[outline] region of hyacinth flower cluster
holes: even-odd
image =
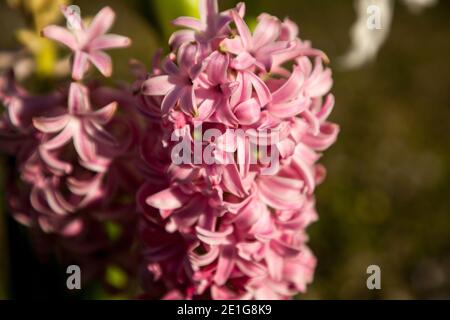
[[[115,20],[115,14],[109,6],[101,10],[88,26],[68,7],[64,6],[61,10],[70,23],[70,29],[54,25],[42,29],[42,36],[57,41],[72,50],[72,81],[61,84],[59,88],[44,95],[33,95],[16,83],[12,71],[0,77],[0,100],[5,107],[0,124],[0,144],[2,149],[15,157],[15,172],[10,175],[8,183],[8,196],[10,211],[19,222],[31,228],[41,251],[55,250],[67,263],[74,262],[82,268],[84,280],[94,277],[100,277],[110,263],[116,263],[131,274],[134,270],[136,261],[129,250],[134,241],[136,224],[135,195],[141,182],[137,171],[138,151],[135,145],[140,134],[132,95],[124,88],[104,87],[93,81],[85,80],[93,65],[105,76],[110,76],[112,71],[112,60],[103,50],[126,47],[131,43],[129,38],[107,33]]]
[[[8,197],[10,211],[17,220],[31,229],[40,250],[55,251],[66,261],[80,265],[85,279],[98,279],[110,264],[117,264],[141,282],[145,298],[184,299],[287,299],[305,290],[313,278],[316,261],[308,246],[306,229],[316,218],[314,188],[325,178],[325,168],[318,163],[322,152],[335,142],[339,130],[337,125],[326,120],[334,107],[331,72],[326,66],[327,56],[299,38],[296,24],[264,13],[258,17],[256,27],[252,32],[244,21],[246,8],[243,2],[228,11],[219,12],[217,0],[200,0],[200,19],[181,17],[173,21],[180,29],[169,38],[170,53],[164,57],[158,50],[150,74],[140,62],[131,64],[136,80],[131,86],[105,87],[89,79],[93,68],[108,78],[112,73],[112,60],[104,50],[125,47],[131,43],[129,38],[108,33],[116,14],[108,7],[102,9],[88,26],[71,7],[61,7],[69,28],[52,25],[42,29],[42,36],[59,42],[72,52],[72,79],[53,91],[42,95],[31,94],[15,81],[13,72],[0,76],[0,100],[5,107],[0,122],[0,148],[15,158],[8,180]]]
[[[324,66],[327,62],[326,55],[298,37],[298,26],[289,19],[281,20],[264,12],[258,17],[256,28],[252,32],[244,20],[245,6],[242,2],[230,10],[219,12],[217,0],[202,0],[200,6],[200,19],[181,17],[173,21],[180,29],[169,38],[170,52],[165,58],[156,57],[153,69],[148,76],[141,72],[134,86],[138,107],[147,119],[148,133],[143,135],[141,154],[146,163],[143,174],[146,180],[136,197],[142,218],[139,226],[142,251],[142,271],[145,289],[151,294],[154,280],[163,284],[166,299],[288,299],[305,290],[313,278],[316,260],[307,245],[306,227],[318,218],[315,208],[314,189],[325,178],[325,168],[318,163],[322,152],[335,142],[340,128],[327,120],[334,105],[334,97],[329,92],[332,86],[331,70]]]

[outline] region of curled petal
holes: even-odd
[[[45,133],[53,133],[61,131],[68,123],[70,119],[70,117],[66,114],[62,115],[49,118],[45,117],[41,117],[33,118],[33,126],[38,130]]]
[[[339,133],[339,126],[335,124],[330,123],[326,123],[322,125],[321,124],[319,132],[317,135],[312,135],[308,134],[303,137],[302,141],[309,146],[314,149],[320,151],[324,150],[330,147],[336,140]]]
[[[335,103],[335,99],[333,95],[332,94],[328,94],[330,95],[327,95],[326,99],[320,111],[318,112],[316,116],[318,119],[318,120],[322,122],[326,120],[331,113],[333,109]]]
[[[169,39],[169,46],[170,46],[172,50],[177,50],[182,44],[190,42],[195,40],[195,32],[190,30],[181,30],[174,32]]]
[[[192,262],[194,265],[199,267],[206,266],[210,264],[214,261],[216,260],[219,255],[219,248],[216,246],[212,246],[208,252],[204,254],[200,255],[199,255],[192,253],[189,257]]]
[[[281,87],[272,94],[273,103],[285,102],[290,100],[296,98],[300,92],[300,89],[303,84],[304,80],[304,75],[300,67],[294,66],[293,72],[288,80],[284,83],[282,87]]]
[[[66,174],[70,174],[72,171],[72,165],[66,162],[59,160],[56,156],[52,154],[52,152],[46,149],[41,147],[40,149],[39,147],[39,152],[40,156],[42,159],[51,170],[57,174],[65,173]]]
[[[202,25],[200,21],[198,19],[190,17],[178,17],[172,21],[173,26],[184,27],[196,30],[197,31],[201,31],[202,27]]]
[[[305,97],[301,97],[301,98],[287,102],[279,103],[276,104],[272,103],[268,105],[267,109],[273,116],[281,118],[288,118],[293,117],[305,111],[311,104],[311,100]]]
[[[73,124],[69,123],[61,132],[50,140],[46,142],[42,145],[42,147],[48,150],[53,150],[61,147],[67,144],[71,139],[74,134],[75,129]]]
[[[207,230],[199,226],[196,226],[195,230],[196,230],[198,238],[205,243],[211,245],[215,245],[226,244],[230,241],[226,238],[233,233],[233,228],[230,224],[225,230],[221,231],[215,231],[217,232]]]
[[[253,73],[249,72],[246,72],[247,79],[250,81],[256,93],[259,100],[259,102],[262,107],[264,106],[272,100],[272,96],[267,86],[258,76]]]
[[[82,160],[87,162],[96,158],[96,148],[95,144],[89,137],[84,130],[84,127],[80,126],[78,130],[74,130],[73,137],[73,141],[75,149],[76,149],[77,153]]]
[[[301,180],[285,178],[276,176],[266,176],[258,181],[258,188],[261,197],[264,202],[273,208],[282,210],[297,209],[302,207],[304,202],[304,196],[301,191],[304,185],[304,184]]]
[[[257,100],[253,98],[252,98],[240,104],[234,109],[234,113],[237,118],[241,124],[245,125],[249,125],[254,123],[259,120],[261,112],[261,108]]]
[[[94,121],[100,124],[107,124],[113,117],[117,109],[117,102],[112,102],[106,106],[94,112],[93,112],[91,116]]]

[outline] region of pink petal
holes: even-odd
[[[270,248],[275,251],[279,255],[284,257],[291,258],[296,256],[300,253],[300,249],[286,244],[277,240],[272,239],[269,243]]]
[[[249,72],[245,72],[246,75],[249,80],[254,88],[259,100],[261,107],[263,107],[272,100],[272,96],[270,92],[270,91],[266,85],[258,76],[253,73]]]
[[[280,21],[276,18],[267,14],[263,14],[258,17],[258,23],[253,34],[253,41],[254,49],[260,48],[267,44],[269,44],[273,42],[279,37],[281,29],[281,25]]]
[[[237,29],[242,41],[243,45],[246,50],[251,50],[253,47],[253,42],[251,33],[248,27],[244,21],[240,16],[234,9],[231,13],[235,23]]]
[[[197,266],[198,267],[206,266],[212,263],[216,260],[219,255],[219,247],[215,246],[211,247],[210,247],[209,251],[205,254],[199,255],[192,253],[189,257],[193,265]]]
[[[265,259],[268,267],[269,273],[272,278],[277,281],[280,281],[283,277],[283,268],[284,262],[282,257],[274,251],[269,248],[266,251],[266,255]]]
[[[306,144],[315,150],[321,151],[326,149],[330,147],[336,140],[339,133],[339,126],[335,124],[329,123],[325,123],[320,126],[319,133],[316,135],[312,135],[310,134],[306,135],[302,138],[302,142]]]
[[[87,161],[85,161],[81,159],[79,161],[81,166],[82,166],[87,169],[95,172],[104,173],[109,169],[111,161],[110,159],[104,158],[97,155],[96,156],[96,157]]]
[[[95,52],[90,52],[89,56],[89,59],[96,68],[101,72],[103,76],[108,77],[110,77],[112,73],[112,61],[110,56],[104,52],[102,51],[93,51]]]
[[[237,267],[239,268],[241,272],[248,276],[253,278],[265,276],[267,274],[267,270],[260,264],[251,261],[247,261],[242,259],[237,259],[236,262]]]
[[[228,99],[220,99],[220,100],[216,106],[216,111],[212,118],[216,121],[224,124],[231,127],[236,127],[239,122],[232,111],[230,105],[228,101]]]
[[[99,11],[92,21],[88,28],[87,33],[87,37],[86,42],[89,43],[96,38],[106,33],[111,27],[114,22],[115,18],[115,12],[109,7],[105,7],[100,11]]]
[[[177,209],[182,207],[184,203],[186,203],[189,198],[186,194],[182,193],[179,189],[170,188],[159,192],[147,198],[146,203],[151,206],[157,208],[161,210],[172,210]]]
[[[222,183],[224,187],[225,190],[239,197],[245,197],[246,193],[244,189],[243,183],[236,166],[236,164],[232,163],[234,164],[228,164],[224,166],[222,176]]]
[[[335,103],[335,99],[333,95],[332,94],[328,94],[330,95],[327,95],[326,99],[321,109],[317,114],[316,117],[317,117],[319,121],[323,122],[324,121],[328,118],[332,111]]]
[[[71,118],[66,114],[49,118],[45,117],[41,117],[33,118],[33,124],[36,129],[42,132],[47,133],[52,133],[61,131],[67,124]]]
[[[48,150],[44,148],[39,148],[39,154],[42,159],[53,171],[60,172],[67,174],[70,174],[72,170],[72,165],[66,162],[60,160],[55,156]]]
[[[234,109],[234,113],[236,117],[242,125],[250,125],[258,121],[260,117],[261,111],[261,107],[256,99],[252,98],[240,104]]]
[[[250,169],[251,154],[250,156],[250,144],[249,139],[248,139],[244,136],[238,135],[237,140],[237,157],[239,166],[239,170],[242,177],[247,177],[248,174]]]
[[[112,102],[106,106],[92,113],[91,116],[94,121],[100,124],[107,124],[113,117],[118,105],[117,102]]]
[[[202,30],[202,26],[201,22],[197,19],[196,18],[181,16],[183,17],[179,17],[173,20],[172,23],[174,26],[183,27],[184,27],[196,30],[196,31],[200,31]]]
[[[307,191],[310,195],[314,192],[315,186],[315,179],[312,168],[307,164],[306,164],[304,160],[297,156],[292,158],[292,166],[298,173],[302,177],[306,187],[307,187]]]
[[[54,25],[53,25],[45,27],[42,31],[42,35],[47,38],[55,40],[65,45],[69,48],[74,51],[77,50],[78,45],[76,40],[73,34],[68,30],[62,27]]]
[[[61,147],[67,144],[71,139],[74,133],[74,125],[72,125],[70,121],[69,124],[57,135],[50,140],[46,142],[42,145],[45,149],[49,150],[53,150]]]
[[[82,232],[84,225],[83,221],[80,219],[76,219],[66,224],[62,230],[62,234],[67,237],[71,237],[79,235]]]
[[[227,281],[230,276],[235,264],[235,249],[231,246],[226,246],[222,248],[219,258],[215,275],[214,276],[214,282],[218,285],[224,285]]]
[[[186,114],[191,115],[193,115],[195,110],[194,106],[197,107],[194,103],[195,99],[195,93],[192,87],[193,86],[186,86],[183,90],[183,92],[180,99],[180,107],[182,111]]]
[[[224,39],[221,43],[221,47],[222,51],[229,52],[233,54],[238,55],[243,52],[245,52],[245,49],[242,43],[241,38],[242,37],[237,36],[235,38],[229,39],[230,38]]]
[[[196,226],[195,229],[197,233],[197,237],[203,242],[210,245],[217,245],[226,244],[230,241],[226,238],[233,233],[233,228],[230,224],[226,229],[222,231],[218,231],[214,232],[214,231],[207,230],[199,226]]]
[[[77,130],[74,130],[73,139],[74,146],[77,152],[77,153],[82,160],[87,162],[93,159],[95,159],[96,155],[96,148],[94,143],[88,136],[84,131],[84,129],[81,125]]]
[[[309,98],[302,97],[298,99],[288,102],[278,103],[276,104],[272,103],[268,105],[267,110],[274,116],[280,118],[288,118],[296,116],[304,111],[310,106],[311,102]]]
[[[161,110],[164,115],[168,113],[176,104],[183,94],[183,92],[184,92],[182,87],[174,87],[173,90],[168,93],[164,98],[161,105]]]
[[[82,79],[89,66],[88,63],[88,54],[84,52],[80,51],[75,51],[74,57],[73,59],[72,74],[72,78],[77,81]]]
[[[236,81],[238,85],[231,97],[230,102],[230,106],[235,106],[244,101],[246,101],[252,97],[252,85],[248,78],[247,73],[245,72],[238,72],[236,79]]]
[[[302,207],[304,202],[304,196],[301,191],[304,184],[301,180],[292,179],[275,176],[265,176],[259,179],[258,186],[259,194],[263,202],[272,207],[273,208],[282,210],[297,209]]]
[[[169,39],[169,45],[172,50],[177,50],[182,44],[196,40],[195,39],[195,32],[191,30],[180,30],[175,32],[174,32]]]
[[[98,37],[93,40],[89,45],[89,50],[94,51],[108,49],[116,48],[127,47],[131,44],[131,42],[130,38],[124,36],[112,34],[107,34]]]
[[[118,144],[115,138],[102,127],[98,124],[95,122],[86,120],[83,123],[83,127],[86,132],[88,136],[88,138],[92,138],[93,142],[96,142],[103,146],[115,146]]]
[[[233,59],[231,64],[234,69],[239,70],[245,70],[251,67],[255,64],[256,60],[254,57],[247,52],[242,52],[234,59]]]
[[[228,77],[227,75],[229,63],[229,55],[225,54],[216,51],[212,53],[208,59],[208,64],[206,70],[206,72],[211,83],[216,84],[222,84],[226,82]]]
[[[272,93],[272,103],[286,102],[297,97],[299,93],[300,89],[303,84],[304,80],[304,75],[300,67],[294,66],[293,72],[288,80],[278,89]]]
[[[77,83],[73,82],[70,86],[69,93],[68,108],[70,113],[74,115],[81,114],[85,113],[85,112],[89,111],[90,107],[89,102],[87,95],[87,89],[83,86]]]
[[[170,76],[166,75],[160,75],[162,76],[157,76],[149,79],[144,82],[142,86],[142,90],[143,94],[148,95],[152,95],[159,96],[166,95],[173,89],[175,85],[174,84],[170,82]]]
[[[216,0],[200,0],[199,10],[200,12],[201,22],[206,26],[210,20],[211,20],[217,16],[219,11],[218,5],[218,1]]]
[[[189,73],[190,70],[196,66],[197,62],[197,44],[187,43],[181,46],[178,51],[177,56],[177,63],[180,70],[185,70],[186,73]]]

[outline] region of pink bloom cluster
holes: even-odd
[[[16,219],[29,227],[70,260],[82,266],[84,274],[99,275],[111,261],[120,265],[132,275],[136,275],[135,241],[138,234],[140,242],[140,278],[147,297],[199,299],[287,299],[300,292],[312,281],[316,260],[307,246],[306,227],[317,219],[313,189],[324,179],[325,169],[318,162],[322,152],[335,142],[339,127],[327,121],[334,105],[334,98],[329,92],[332,85],[331,71],[325,67],[326,55],[298,37],[298,27],[288,19],[282,21],[268,14],[260,14],[253,33],[244,21],[245,5],[241,3],[231,10],[219,12],[217,0],[201,0],[201,19],[181,17],[174,21],[174,25],[185,28],[174,33],[169,40],[170,52],[164,59],[157,53],[150,76],[138,62],[132,65],[137,80],[131,87],[109,88],[84,79],[92,65],[104,76],[112,75],[112,61],[103,50],[128,46],[131,41],[125,37],[106,33],[114,22],[115,14],[109,7],[102,9],[88,26],[68,7],[61,8],[71,27],[48,26],[41,32],[44,36],[62,43],[73,52],[72,82],[63,84],[60,89],[44,95],[33,95],[17,84],[11,72],[0,77],[0,100],[5,107],[0,123],[0,147],[16,159],[10,174],[9,206]],[[188,163],[173,162],[180,150],[179,139],[188,144]],[[113,239],[107,228],[112,223],[121,231]],[[204,161],[203,156],[207,149],[215,162]]]
[[[0,77],[0,101],[6,106],[0,122],[0,142],[2,149],[15,156],[15,172],[21,173],[18,180],[11,174],[8,193],[11,211],[19,222],[30,227],[46,239],[68,259],[81,265],[85,276],[102,271],[106,265],[106,260],[113,256],[127,269],[132,270],[132,259],[121,257],[133,243],[136,222],[135,195],[141,183],[136,167],[139,158],[135,143],[140,140],[133,97],[125,90],[102,87],[92,82],[85,84],[78,82],[64,83],[60,89],[42,96],[32,95],[15,82],[12,72]],[[79,19],[78,28],[68,30],[58,26],[48,26],[43,31],[43,35],[61,42],[71,49],[74,55],[72,75],[75,80],[82,80],[89,66],[88,60],[106,76],[111,74],[111,60],[103,49],[128,46],[130,39],[121,36],[105,34],[114,21],[115,13],[108,7],[100,11],[87,28]],[[107,228],[108,223],[115,224],[120,233],[113,242]],[[62,7],[63,15],[70,16],[71,10],[67,7]]]
[[[146,180],[138,194],[138,205],[143,217],[140,227],[144,273],[163,283],[167,291],[165,298],[262,299],[286,299],[306,290],[306,286],[312,281],[316,260],[307,246],[306,226],[317,219],[313,189],[324,179],[325,169],[318,162],[322,152],[335,142],[339,129],[337,125],[326,121],[334,105],[334,97],[328,93],[332,85],[331,71],[323,66],[326,56],[307,42],[299,39],[297,26],[288,19],[282,21],[268,14],[260,14],[253,33],[244,21],[245,5],[241,3],[231,10],[219,12],[217,0],[202,0],[201,5],[201,18],[179,17],[174,24],[185,29],[175,32],[169,40],[171,51],[160,63],[156,63],[149,78],[141,73],[134,89],[142,87],[137,99],[141,112],[148,117],[148,134],[144,135],[141,152],[147,166],[143,172]],[[200,123],[202,130],[217,129],[222,134],[215,139],[200,139],[202,149],[212,147],[219,158],[225,156],[238,160],[234,162],[206,164],[202,162],[177,165],[171,161],[173,149],[177,146],[172,137],[185,137],[194,144],[199,142],[196,129]],[[263,174],[268,163],[249,160],[262,155],[251,153],[262,138],[275,132],[277,137],[267,151],[278,155],[276,170],[270,174]],[[236,134],[235,129],[251,130],[251,135]]]

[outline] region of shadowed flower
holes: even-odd
[[[42,148],[46,150],[54,150],[62,147],[72,140],[75,148],[81,160],[86,163],[94,162],[98,161],[97,144],[108,145],[112,147],[116,144],[114,139],[102,126],[108,123],[113,116],[118,104],[114,102],[96,111],[91,110],[89,99],[87,95],[87,89],[81,85],[76,83],[72,83],[69,90],[68,108],[68,112],[51,117],[37,117],[33,119],[33,124],[36,129],[45,134],[57,134],[42,144]]]

